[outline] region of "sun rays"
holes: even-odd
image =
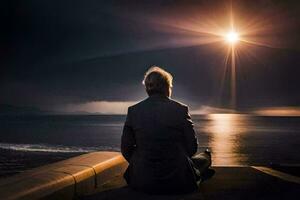
[[[160,19],[159,21],[153,22],[157,27],[158,29],[163,30],[176,35],[180,38],[185,38],[184,40],[180,39],[181,40],[174,39],[172,48],[176,48],[194,46],[202,46],[212,44],[219,44],[220,47],[224,47],[224,59],[223,66],[224,70],[220,80],[221,85],[220,98],[222,98],[222,93],[229,94],[228,105],[229,109],[235,109],[237,105],[237,72],[239,67],[239,60],[248,56],[247,59],[253,57],[251,47],[281,48],[276,42],[272,43],[272,38],[267,36],[272,35],[272,29],[274,25],[270,24],[269,18],[260,18],[256,16],[247,20],[245,17],[241,19],[240,17],[235,15],[232,3],[228,8],[227,17],[219,15],[211,16],[209,12],[196,15],[185,18],[165,19]],[[225,84],[230,85],[230,88],[225,88]],[[227,79],[229,83],[225,83]],[[252,59],[258,59],[257,57]]]

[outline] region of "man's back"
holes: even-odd
[[[196,178],[190,158],[197,150],[197,140],[193,129],[193,125],[189,115],[187,106],[174,101],[163,95],[152,95],[147,99],[129,108],[126,122],[124,128],[122,139],[122,152],[124,156],[129,162],[129,167],[125,175],[127,182],[133,187],[144,191],[158,193],[168,193],[172,191],[182,192],[194,190],[196,186]]]

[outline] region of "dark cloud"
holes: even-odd
[[[141,83],[145,69],[154,64],[159,65],[170,71],[174,76],[174,96],[196,107],[202,104],[223,107],[229,106],[229,81],[227,77],[222,87],[222,78],[224,71],[224,48],[218,43],[202,45],[183,45],[198,38],[204,37],[202,33],[180,30],[173,26],[185,20],[189,22],[205,20],[202,16],[208,16],[210,22],[217,18],[222,25],[227,23],[229,6],[227,1],[80,1],[55,1],[10,1],[2,5],[8,9],[3,9],[1,40],[3,44],[1,48],[2,64],[0,77],[1,103],[23,105],[42,106],[105,100],[110,101],[133,101],[146,97]],[[261,33],[257,32],[255,37],[269,42],[275,48],[241,44],[237,62],[237,108],[245,108],[261,106],[299,105],[300,101],[299,84],[299,48],[299,3],[295,1],[277,1],[234,1],[234,9],[237,22],[262,24],[266,31]]]

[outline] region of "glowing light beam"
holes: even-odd
[[[239,35],[238,33],[234,31],[231,31],[227,33],[225,37],[225,39],[228,43],[233,44],[234,44],[239,41]]]

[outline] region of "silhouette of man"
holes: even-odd
[[[124,176],[128,184],[131,188],[149,193],[162,194],[191,192],[197,189],[203,175],[211,165],[211,157],[209,152],[201,153],[193,157],[197,150],[198,142],[193,127],[193,123],[189,114],[187,106],[170,98],[172,91],[172,75],[159,67],[153,66],[146,72],[143,83],[149,97],[135,105],[128,108],[128,112],[122,135],[121,144],[121,152],[129,164]]]

